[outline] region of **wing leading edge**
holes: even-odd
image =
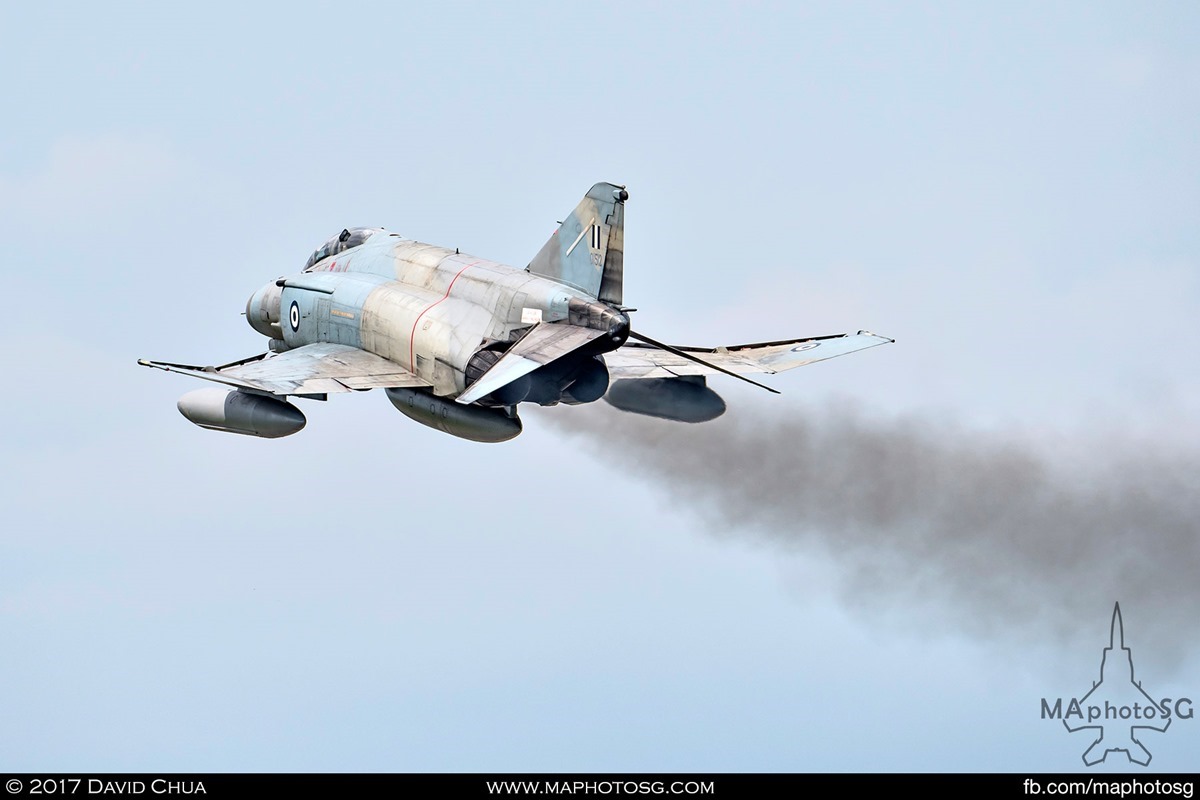
[[[866,331],[856,333],[714,348],[682,347],[677,349],[695,354],[704,360],[736,373],[763,373],[772,374],[895,341]],[[627,343],[617,350],[604,356],[611,379],[649,379],[718,374],[716,370],[647,344]]]
[[[431,384],[407,371],[397,363],[351,346],[328,343],[315,343],[274,355],[268,353],[217,367],[208,367],[139,360],[140,365],[188,375],[238,388],[260,391],[275,395],[316,395],[378,388],[427,387]]]

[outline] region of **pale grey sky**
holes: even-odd
[[[1097,676],[1111,605],[1076,620],[1095,646],[952,623],[953,592],[909,600],[905,564],[880,577],[899,599],[890,606],[846,596],[847,560],[820,548],[784,547],[705,516],[669,486],[628,468],[620,442],[572,437],[550,419],[588,409],[531,410],[521,438],[499,447],[462,442],[411,423],[375,392],[306,406],[308,429],[280,442],[213,434],[190,426],[173,407],[192,382],[135,367],[138,356],[207,364],[255,354],[264,344],[238,314],[261,283],[300,267],[310,251],[343,225],[375,225],[522,267],[588,187],[600,179],[628,184],[626,296],[642,332],[684,344],[730,343],[870,328],[898,343],[770,379],[782,398],[714,379],[734,414],[783,422],[848,404],[869,420],[930,419],[958,441],[1009,440],[1103,469],[1114,446],[1194,455],[1200,448],[1200,389],[1191,332],[1200,302],[1200,62],[1195,4],[538,4],[79,5],[1,9],[0,231],[9,293],[0,566],[0,767],[25,770],[1067,770],[1087,744],[1037,716],[1039,698],[1082,692]],[[1155,622],[1134,597],[1121,599],[1138,674],[1156,694],[1200,696],[1200,656],[1187,640],[1171,656],[1137,644]],[[1154,769],[1195,770],[1200,720],[1153,737]]]

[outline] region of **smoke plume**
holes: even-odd
[[[809,410],[781,421],[779,411],[730,413],[712,423],[686,426],[597,407],[553,415],[553,422],[575,435],[604,440],[606,453],[622,451],[621,469],[653,478],[668,493],[723,535],[753,537],[805,553],[825,552],[839,565],[837,580],[846,601],[880,614],[900,601],[942,626],[987,637],[1033,636],[1051,642],[1105,630],[1114,600],[1136,619],[1136,642],[1159,648],[1159,657],[1179,657],[1200,632],[1200,459],[1195,453],[1162,453],[1107,439],[1076,443],[1069,457],[1014,439],[964,430],[934,419],[874,420],[849,410]]]

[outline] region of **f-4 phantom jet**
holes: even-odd
[[[325,400],[329,394],[382,388],[398,410],[418,422],[456,436],[480,442],[503,442],[521,433],[520,403],[583,405],[603,398],[624,411],[686,422],[704,422],[724,413],[725,403],[706,383],[706,375],[724,374],[776,391],[744,376],[748,373],[774,373],[893,341],[868,332],[711,348],[670,346],[634,330],[622,296],[624,209],[629,196],[624,186],[600,182],[592,187],[524,270],[405,238],[381,228],[346,228],[315,251],[299,273],[270,282],[251,295],[245,313],[250,326],[268,338],[268,352],[220,366],[198,366],[143,360],[139,364],[223,384],[187,393],[177,402],[181,414],[200,427],[267,438],[287,436],[302,430],[307,419],[288,397]]]

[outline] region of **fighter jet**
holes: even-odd
[[[223,384],[186,393],[177,404],[184,417],[203,428],[268,438],[291,435],[305,427],[306,417],[288,398],[327,399],[329,394],[382,388],[397,410],[425,425],[476,442],[501,442],[521,433],[520,403],[583,405],[603,398],[624,411],[691,423],[711,420],[725,411],[725,403],[706,383],[706,375],[725,374],[777,393],[744,373],[774,373],[893,341],[866,331],[714,348],[670,346],[634,330],[623,297],[623,232],[627,191],[624,186],[601,182],[592,187],[524,270],[412,240],[381,228],[346,228],[313,252],[300,272],[267,283],[249,298],[245,314],[251,327],[269,339],[267,352],[220,366],[196,366],[141,359],[138,364]]]

